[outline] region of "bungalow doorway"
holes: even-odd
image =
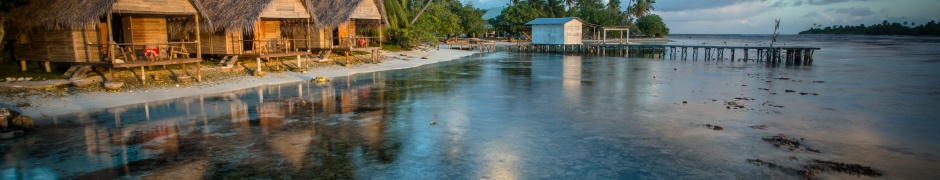
[[[332,45],[335,47],[340,45],[339,31],[339,27],[335,28],[334,28],[332,32]]]
[[[243,51],[249,51],[253,50],[253,45],[254,33],[252,32],[245,31],[243,34],[242,43],[243,47]]]

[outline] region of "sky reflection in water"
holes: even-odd
[[[848,60],[839,57],[844,52],[866,53],[866,48],[883,50],[876,53],[908,53],[883,49],[906,47],[870,47],[832,40],[806,41],[829,48],[817,53],[817,63],[812,66],[776,67],[750,62],[680,61],[614,57],[572,56],[557,54],[491,54],[414,68],[334,78],[328,85],[306,82],[261,87],[112,108],[37,120],[44,128],[24,138],[3,142],[2,179],[108,178],[125,176],[168,179],[265,177],[272,178],[511,179],[551,178],[583,179],[692,178],[791,178],[795,176],[745,163],[746,159],[758,158],[796,167],[805,160],[820,159],[862,164],[885,171],[889,178],[938,177],[938,145],[935,115],[938,96],[937,73],[923,70],[937,67],[928,54],[890,64],[876,61],[889,56],[861,56]],[[760,140],[779,133],[805,138],[804,143],[825,153],[791,152]],[[747,43],[753,39],[717,37],[733,43]],[[724,126],[722,132],[705,128],[705,124]],[[746,108],[731,109],[727,102],[742,103]],[[833,178],[852,178],[842,174],[823,174]],[[768,125],[767,130],[751,129],[751,125]],[[821,95],[798,95],[798,91]]]

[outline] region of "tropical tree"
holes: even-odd
[[[616,12],[620,12],[620,8],[621,2],[620,0],[609,0],[609,2],[607,4],[607,8],[609,11]]]
[[[510,6],[503,10],[502,13],[492,20],[490,23],[493,24],[494,28],[500,31],[509,33],[511,37],[522,33],[524,28],[524,24],[539,17],[540,13],[528,3],[521,3],[514,5]]]
[[[662,20],[660,16],[653,14],[643,16],[638,19],[636,23],[637,29],[644,34],[648,36],[663,37],[669,34],[669,29]]]
[[[627,11],[630,14],[634,17],[641,17],[649,14],[656,8],[652,5],[656,3],[655,0],[631,0],[631,2],[635,2],[633,6],[628,7]]]

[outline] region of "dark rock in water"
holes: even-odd
[[[746,85],[741,85],[744,86],[748,86]]]
[[[758,88],[758,90],[770,91],[769,90],[768,88]]]
[[[820,94],[816,93],[811,93],[811,95],[818,96]]]
[[[790,148],[793,149],[797,149],[799,148],[801,144],[799,140],[793,139],[788,138],[785,134],[779,134],[774,136],[762,138],[764,141],[773,143],[775,147],[785,146]]]
[[[808,93],[802,92],[798,93],[801,95],[806,95],[810,93]]]
[[[826,81],[812,81],[812,83],[823,83]]]
[[[804,165],[803,169],[799,169],[757,159],[747,159],[746,162],[760,166],[765,166],[771,169],[778,170],[787,174],[802,176],[803,179],[818,179],[817,174],[821,172],[836,172],[859,176],[879,177],[884,175],[881,172],[870,167],[857,164],[853,164],[820,160],[816,159],[809,161],[810,165]],[[797,159],[794,157],[790,157],[791,160]]]
[[[845,173],[858,176],[862,175],[872,177],[879,177],[884,175],[881,172],[870,167],[857,164],[853,164],[837,162],[814,159],[815,160],[810,161],[815,164],[805,166],[806,170],[811,170],[825,172],[830,172],[828,171]]]
[[[20,102],[15,105],[18,107],[30,107],[31,105],[30,103],[26,102]]]
[[[803,150],[810,152],[823,153],[819,150],[814,148],[810,148],[808,147]]]
[[[688,102],[686,101],[682,101],[683,104],[686,104]]]
[[[756,125],[752,126],[748,126],[753,129],[765,130],[769,127],[766,125]]]
[[[797,92],[794,90],[785,90],[785,92],[790,93]]]
[[[429,59],[426,57],[421,57],[421,59]]]
[[[674,68],[674,70],[677,70],[677,68]]]
[[[720,126],[713,126],[713,128],[711,129],[718,131],[725,129],[724,128]]]

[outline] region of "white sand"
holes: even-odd
[[[385,54],[389,56],[397,56],[403,54],[416,58],[411,58],[407,61],[401,60],[387,60],[380,64],[369,64],[346,68],[313,68],[304,73],[293,72],[269,73],[263,77],[250,77],[234,78],[222,83],[211,83],[212,85],[197,85],[190,87],[185,87],[143,90],[137,90],[130,92],[111,93],[103,92],[87,93],[67,96],[63,98],[27,97],[32,106],[21,108],[23,115],[34,117],[39,117],[44,114],[52,116],[61,115],[90,110],[128,105],[154,101],[206,94],[217,93],[235,90],[267,85],[297,82],[313,79],[317,76],[322,76],[331,78],[361,73],[416,67],[422,65],[458,59],[465,56],[470,56],[476,52],[470,51],[442,49],[427,51],[411,51]],[[419,59],[426,56],[428,59]]]

